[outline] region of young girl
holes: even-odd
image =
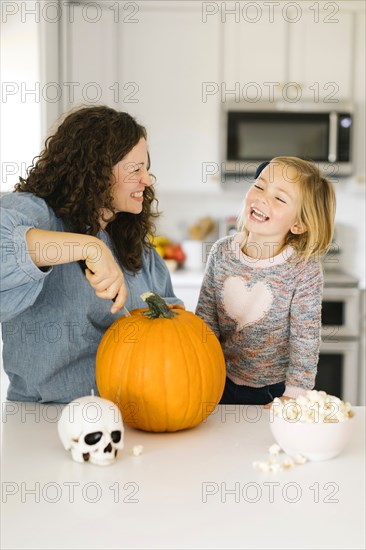
[[[312,163],[293,157],[277,157],[259,166],[254,183],[247,193],[238,222],[238,234],[220,239],[211,249],[201,289],[196,313],[209,325],[221,342],[227,365],[227,378],[221,404],[268,404],[276,397],[295,397],[313,388],[317,370],[320,341],[322,292],[323,280],[319,257],[325,253],[331,242],[333,233],[335,209],[335,194],[331,184]]]
[[[122,314],[124,303],[128,309],[147,306],[140,298],[141,293],[152,290],[163,296],[168,303],[179,302],[174,294],[169,274],[164,262],[148,242],[148,235],[153,229],[152,217],[157,215],[152,208],[155,198],[153,183],[149,173],[149,159],[145,129],[126,113],[102,106],[82,108],[70,113],[46,143],[45,148],[25,179],[21,178],[14,192],[4,196],[1,201],[0,233],[2,246],[1,269],[1,314],[4,368],[9,378],[8,399],[20,401],[67,402],[97,390],[95,383],[95,356],[101,338],[110,325]]]

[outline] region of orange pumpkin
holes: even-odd
[[[111,400],[119,406],[125,422],[136,428],[154,432],[176,431],[197,426],[214,410],[223,393],[226,372],[224,356],[218,339],[202,319],[178,306],[169,306],[155,293],[146,293],[141,296],[149,304],[149,309],[138,309],[131,311],[131,317],[121,317],[107,330],[100,343],[96,359],[96,381],[101,397]]]

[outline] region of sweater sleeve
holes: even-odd
[[[315,383],[321,338],[321,310],[323,283],[323,277],[320,263],[316,259],[312,259],[303,265],[298,277],[297,286],[292,300],[290,314],[289,368],[287,373],[285,395],[296,398],[299,394],[304,394],[309,390],[313,389]]]
[[[216,268],[216,260],[219,248],[217,244],[212,247],[210,254],[209,254],[199,296],[198,302],[195,314],[202,318],[220,340],[220,334],[217,309],[216,296],[215,276]]]
[[[52,229],[52,213],[44,200],[27,193],[13,193],[2,197],[0,205],[0,226],[1,260],[0,288],[1,298],[0,321],[3,322],[11,319],[34,304],[43,287],[44,281],[53,269],[43,270],[37,267],[30,258],[26,241],[26,234],[29,229],[33,228]]]

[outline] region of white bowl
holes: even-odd
[[[347,444],[351,435],[354,423],[354,418],[334,423],[332,422],[314,422],[306,423],[298,420],[294,421],[278,416],[272,415],[270,418],[270,427],[273,435],[277,443],[288,455],[293,456],[299,454],[310,460],[314,461],[331,459],[340,454]]]

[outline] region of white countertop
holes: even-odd
[[[339,269],[326,269],[324,272],[324,282],[325,286],[340,287],[342,288],[347,287],[357,287],[359,282],[357,278]],[[171,278],[174,286],[178,287],[183,286],[196,286],[200,287],[204,276],[204,269],[200,270],[195,270],[179,269],[171,273]]]
[[[360,549],[365,547],[365,408],[356,407],[355,428],[352,439],[347,449],[333,460],[310,463],[277,473],[261,473],[253,469],[252,461],[268,459],[268,448],[274,441],[270,431],[268,410],[252,406],[219,406],[206,422],[191,430],[169,434],[152,434],[134,430],[126,426],[124,450],[114,465],[106,467],[75,463],[61,445],[57,432],[57,420],[61,412],[61,406],[31,404],[3,403],[2,442],[2,547],[8,549],[105,549],[226,548],[269,549]],[[145,447],[141,456],[131,455],[132,446],[140,444]]]
[[[191,270],[181,269],[171,273],[171,279],[174,287],[185,286],[194,286],[200,287],[203,279],[204,274],[204,270],[196,270],[198,271]]]

